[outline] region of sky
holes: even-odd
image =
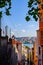
[[[7,16],[4,14],[3,13],[2,23],[2,27],[3,31],[4,29],[7,24],[8,28],[8,32],[9,31],[11,27],[11,34],[16,36],[17,37],[28,37],[26,36],[30,37],[37,36],[37,34],[36,30],[38,30],[38,22],[35,22],[33,18],[31,16],[31,19],[28,23],[25,19],[26,15],[27,15],[28,9],[27,5],[28,7],[28,0],[12,0],[12,7],[10,11],[11,15],[12,16]],[[9,32],[9,34],[10,34],[10,33]]]

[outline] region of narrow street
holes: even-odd
[[[43,0],[0,0],[0,65],[43,65]]]

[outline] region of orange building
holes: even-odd
[[[43,5],[43,0],[40,0],[41,2],[38,6],[40,10],[39,11],[39,30],[37,30],[37,37],[38,49],[38,61],[39,65],[43,65],[43,10],[41,6],[42,3]]]
[[[41,65],[39,64],[43,65],[43,22],[39,22],[39,30],[37,30],[37,38],[38,50],[38,61],[39,65]]]

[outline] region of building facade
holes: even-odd
[[[43,0],[40,0],[40,4],[38,6],[39,10],[40,8],[39,13],[39,30],[37,30],[37,38],[38,50],[38,65],[43,65],[43,7],[42,9],[43,5],[42,7],[43,3]]]

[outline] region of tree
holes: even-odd
[[[4,13],[8,16],[10,15],[11,4],[11,0],[0,0],[0,65],[8,65],[8,62],[7,57],[8,59],[7,52],[7,45],[5,46],[6,45],[1,45],[1,20]],[[10,53],[10,52],[9,51],[9,53]]]
[[[5,13],[8,17],[10,14],[11,4],[11,0],[0,0],[0,38],[1,36],[1,21],[3,13]],[[5,10],[5,11],[4,12],[4,10]]]
[[[29,49],[28,45],[27,47],[26,45],[25,48]]]
[[[28,3],[28,9],[29,7],[28,13],[26,17],[26,21],[29,21],[31,16],[32,16],[35,21],[39,20],[38,19],[39,16],[40,18],[40,12],[39,12],[42,8],[43,10],[43,1],[41,0],[29,0]],[[38,6],[39,4],[40,8]],[[41,1],[42,1],[42,2],[41,3]]]

